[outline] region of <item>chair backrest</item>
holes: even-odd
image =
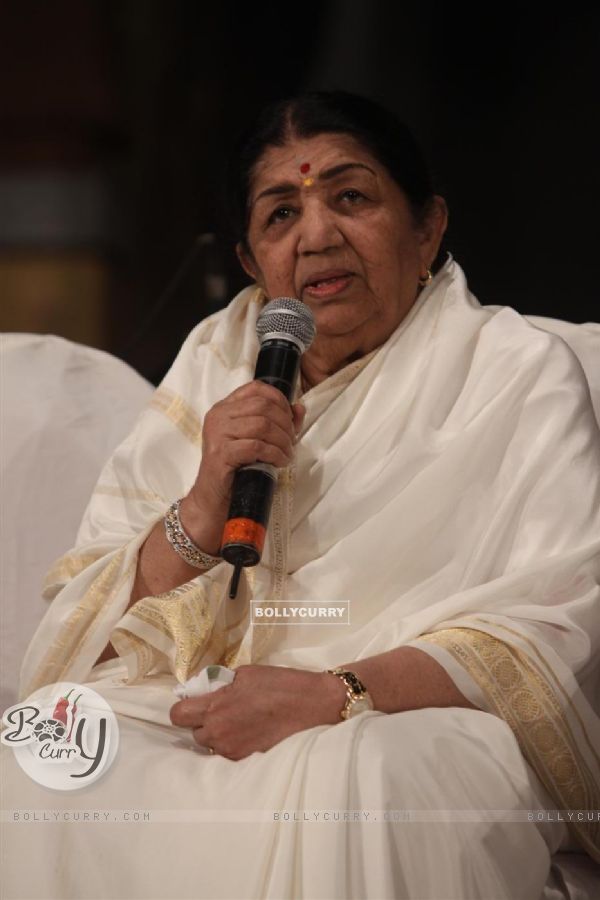
[[[19,668],[26,648],[47,606],[41,595],[41,581],[53,561],[73,545],[82,515],[104,463],[132,428],[135,420],[152,395],[153,387],[124,362],[104,352],[56,337],[31,334],[0,334],[0,476],[1,480],[0,531],[2,562],[0,570],[0,704],[3,709],[16,701]]]
[[[586,376],[590,390],[593,405],[597,420],[600,426],[600,324],[591,322],[580,324],[539,316],[523,316],[533,326],[557,335],[562,338],[578,358]],[[497,306],[487,306],[486,309],[501,309]]]
[[[528,321],[536,327],[549,331],[558,335],[567,343],[578,358],[586,375],[590,389],[593,404],[597,419],[600,425],[600,324],[594,323],[577,324],[549,318],[536,316],[528,316]]]

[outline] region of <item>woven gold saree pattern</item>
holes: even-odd
[[[79,655],[101,617],[103,609],[108,609],[112,599],[130,577],[135,567],[135,562],[123,570],[125,549],[121,549],[92,582],[61,628],[56,639],[50,646],[36,670],[34,678],[24,691],[23,696],[27,696],[41,686],[62,680],[70,668],[71,660]]]
[[[140,680],[166,657],[173,672],[179,681],[183,682],[196,673],[208,651],[211,661],[222,660],[223,664],[233,667],[253,662],[260,657],[275,627],[268,619],[258,627],[252,623],[251,606],[255,591],[256,576],[253,571],[244,570],[245,606],[238,615],[227,595],[227,580],[215,569],[194,581],[159,595],[142,598],[133,604],[111,635],[115,647],[123,658],[132,655],[135,663],[129,666],[131,683]],[[274,497],[268,533],[270,566],[264,568],[269,572],[269,585],[259,605],[264,606],[281,600],[284,592],[293,477],[288,469],[281,471]]]
[[[101,558],[101,554],[85,553],[87,554],[78,554],[73,551],[62,556],[54,562],[44,577],[43,586],[43,592],[45,596],[49,594],[51,597],[56,592],[55,588],[59,585],[63,585],[82,572],[98,559]]]
[[[202,427],[200,418],[179,394],[173,392],[161,386],[155,392],[150,403],[150,407],[160,412],[173,422],[186,438],[196,445],[201,447],[202,439]]]
[[[506,722],[514,733],[523,754],[561,810],[597,810],[600,806],[597,785],[583,754],[571,723],[571,716],[576,716],[568,702],[552,684],[559,684],[558,679],[551,679],[537,662],[514,645],[508,644],[480,630],[458,627],[422,635],[420,639],[439,645],[451,654],[465,669],[484,693],[494,712]],[[600,823],[596,821],[571,821],[571,825],[583,846],[595,859],[600,860]],[[594,748],[590,745],[587,749],[596,756]]]
[[[127,613],[131,621],[122,620],[122,627],[115,628],[111,634],[111,640],[122,657],[133,651],[137,662],[135,675],[129,682],[140,680],[158,663],[161,653],[169,657],[173,671],[179,681],[185,681],[190,675],[211,639],[215,617],[216,600],[214,586],[202,583],[173,590],[160,595],[145,597],[136,602]]]

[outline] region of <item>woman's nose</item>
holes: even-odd
[[[311,198],[305,203],[299,222],[299,235],[297,247],[298,253],[319,253],[333,247],[342,246],[344,239],[334,212],[316,198]]]

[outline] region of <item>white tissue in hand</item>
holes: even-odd
[[[179,699],[183,699],[197,696],[217,690],[221,687],[232,682],[234,679],[236,672],[226,667],[218,665],[209,665],[196,675],[189,679],[185,683],[177,685],[174,689],[174,692]]]

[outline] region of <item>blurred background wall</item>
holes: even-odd
[[[598,116],[599,15],[593,7],[503,4],[407,3],[384,0],[305,0],[300,4],[180,0],[2,0],[0,12],[0,330],[52,333],[109,350],[156,382],[162,377],[190,329],[247,283],[220,229],[216,193],[222,160],[234,137],[267,101],[306,88],[345,88],[380,100],[404,118],[423,145],[451,212],[447,245],[467,273],[471,287],[482,303],[510,304],[522,312],[580,321],[597,320]],[[170,299],[156,312],[156,301],[171,281]]]

